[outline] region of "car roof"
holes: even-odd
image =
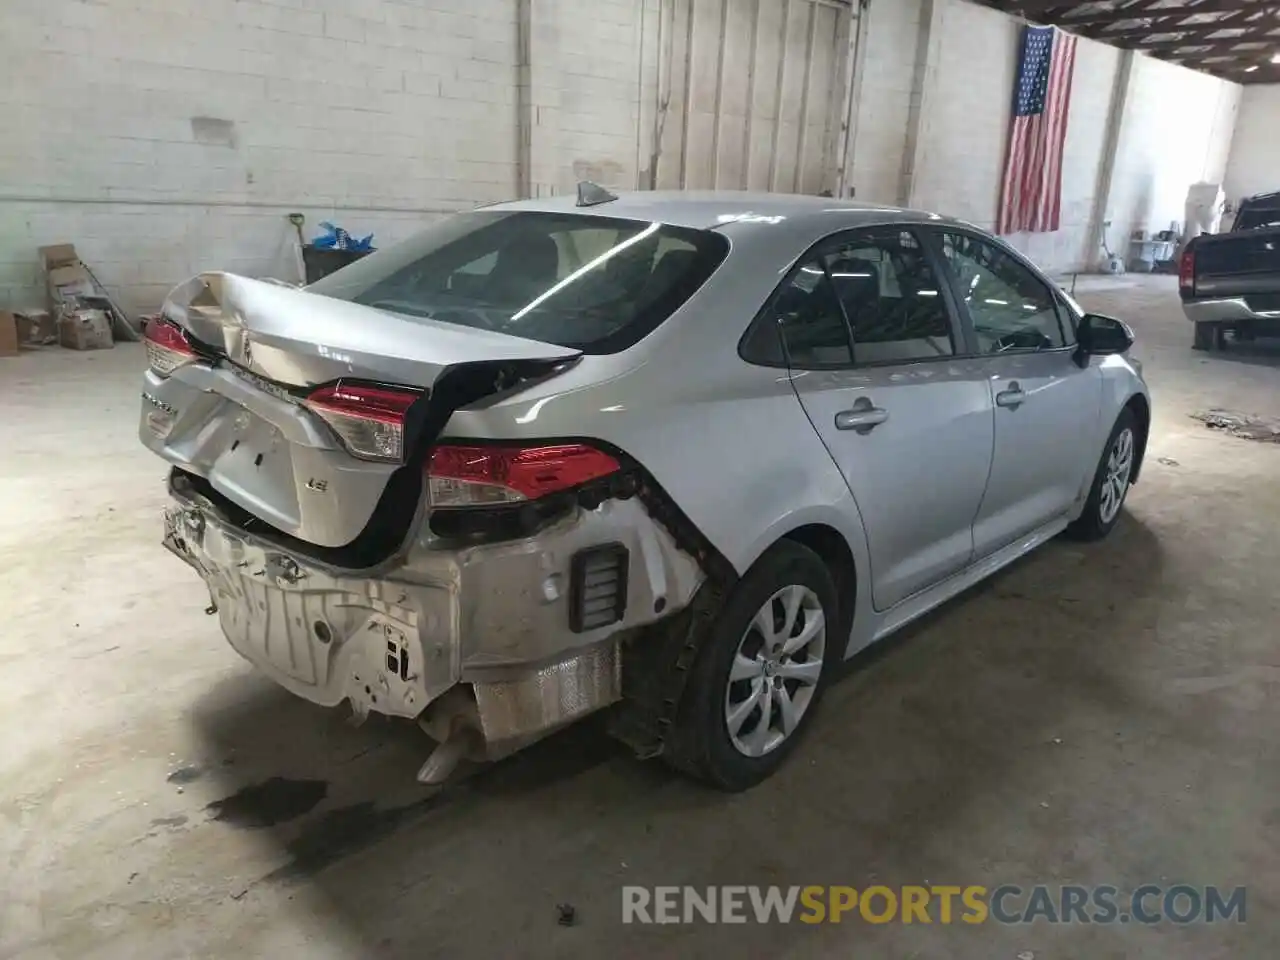
[[[497,204],[484,208],[490,210],[566,212],[651,221],[700,229],[723,227],[729,224],[767,222],[772,218],[783,217],[799,229],[803,223],[811,224],[819,236],[834,230],[890,222],[957,221],[927,212],[857,201],[798,194],[728,191],[630,191],[618,193],[616,199],[590,206],[578,207],[575,195],[570,194]]]

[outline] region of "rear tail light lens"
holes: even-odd
[[[562,444],[534,447],[500,446],[438,446],[432,451],[427,469],[430,498],[432,507],[491,506],[533,500],[611,475],[621,469],[618,461],[609,454],[585,444]]]
[[[419,391],[341,383],[318,388],[305,401],[305,406],[322,418],[338,435],[350,453],[359,459],[403,463],[405,452],[405,417],[410,407],[422,395]]]
[[[166,320],[159,319],[147,324],[145,332],[145,343],[149,367],[157,376],[166,377],[179,368],[197,361],[198,357],[183,331],[176,325]]]
[[[1183,253],[1180,259],[1179,270],[1179,287],[1190,290],[1194,287],[1195,263],[1195,254],[1193,249],[1187,249]]]

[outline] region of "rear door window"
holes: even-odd
[[[363,258],[307,288],[312,292],[411,316],[505,333],[595,353],[612,353],[630,346],[657,327],[697,291],[728,253],[725,237],[709,231],[597,216],[558,213],[477,211],[451,217],[407,241]]]
[[[938,280],[919,242],[911,231],[884,231],[844,242],[826,254],[824,260],[836,292],[852,327],[856,363],[864,364],[934,359],[955,354],[951,320]]]

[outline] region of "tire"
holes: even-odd
[[[843,655],[837,594],[833,578],[817,554],[796,542],[783,540],[768,550],[736,585],[703,642],[691,670],[676,719],[666,737],[663,758],[675,768],[718,789],[733,792],[745,790],[763,781],[782,765],[809,724],[835,664]],[[789,635],[794,642],[804,642],[791,653],[769,652],[767,638],[756,617],[767,608],[772,612],[772,625],[781,644]],[[789,629],[786,622],[789,602],[796,608]],[[731,670],[744,676],[731,681]],[[784,698],[794,713],[783,710]],[[814,626],[820,610],[822,627]],[[788,731],[787,715],[794,719]]]
[[[1100,540],[1109,534],[1119,519],[1129,488],[1138,451],[1139,437],[1136,417],[1127,407],[1119,415],[1103,449],[1086,504],[1080,516],[1065,531],[1074,539],[1088,541]],[[1115,486],[1117,480],[1123,480],[1122,485],[1117,493]],[[1127,463],[1123,453],[1127,448]],[[1109,495],[1106,489],[1110,484],[1111,490]],[[1127,445],[1122,439],[1127,434]],[[1113,462],[1113,455],[1120,459]]]
[[[1210,351],[1215,350],[1218,340],[1217,324],[1209,322],[1195,322],[1194,329],[1193,350]]]

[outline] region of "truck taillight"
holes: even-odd
[[[1187,290],[1194,288],[1195,266],[1195,256],[1194,249],[1188,248],[1181,255],[1179,266],[1179,287]]]
[[[415,390],[339,382],[316,389],[303,404],[324,420],[338,435],[349,453],[360,459],[399,463],[403,462],[405,453],[405,419],[411,405],[423,395]]]
[[[432,449],[427,468],[430,502],[433,507],[493,506],[533,500],[611,475],[621,469],[618,461],[611,455],[586,444],[557,444],[544,446],[444,445]]]
[[[183,331],[176,325],[166,320],[159,319],[147,324],[145,332],[145,344],[149,367],[157,376],[166,377],[179,368],[197,361],[198,357]]]

